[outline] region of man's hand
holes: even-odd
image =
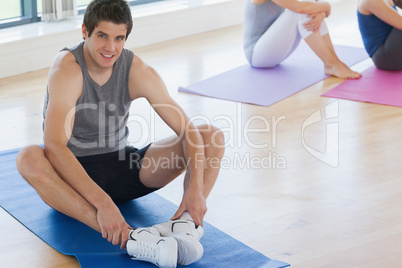
[[[319,13],[311,14],[307,17],[313,18],[311,20],[303,24],[304,27],[309,31],[318,32],[321,26],[321,24],[326,16],[326,14],[325,12],[321,12]]]
[[[184,195],[181,203],[177,211],[171,220],[179,218],[184,211],[189,212],[193,219],[196,225],[203,226],[203,219],[207,211],[206,200],[203,194],[201,189],[194,187],[189,186]]]
[[[106,239],[114,245],[120,244],[122,249],[126,247],[126,242],[127,244],[129,230],[132,229],[126,222],[116,205],[113,202],[111,205],[103,207],[97,211],[97,218],[99,225],[101,229],[102,237]]]

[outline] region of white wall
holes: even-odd
[[[133,48],[151,44],[189,35],[240,24],[243,20],[243,0],[212,0],[206,1],[200,0],[201,4],[197,6],[193,0],[191,5],[186,2],[172,0],[155,4],[133,7],[134,28],[126,44],[126,48]],[[64,47],[70,47],[82,41],[81,30],[82,16],[65,21],[53,23],[37,23],[0,30],[0,78],[45,68],[50,66],[54,57],[58,51]]]

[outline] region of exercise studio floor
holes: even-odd
[[[402,170],[398,159],[402,148],[402,108],[321,97],[321,95],[344,80],[329,78],[269,107],[243,104],[182,93],[177,89],[231,69],[246,63],[242,51],[242,27],[236,26],[136,49],[136,53],[157,70],[164,79],[172,96],[197,123],[209,122],[226,130],[227,146],[224,162],[218,181],[208,200],[208,211],[206,221],[244,243],[269,257],[290,263],[294,267],[360,267],[402,267],[402,181]],[[0,80],[0,151],[35,143],[42,143],[42,105],[48,70],[46,69]],[[63,255],[51,248],[0,208],[0,259],[3,267],[80,267],[75,258]],[[362,47],[355,16],[356,0],[332,1],[332,15],[327,21],[333,42],[337,44]],[[132,135],[129,139],[136,145],[141,146],[148,142],[147,137],[159,139],[171,134],[159,119],[150,117],[151,110],[144,100],[138,100],[133,103],[131,112],[140,116],[133,117],[130,126]],[[160,195],[177,204],[181,201],[181,177],[160,191]],[[270,131],[244,133],[245,128],[265,128],[258,116],[268,118]],[[322,114],[322,121],[304,128],[306,120],[314,113]],[[138,118],[144,118],[153,131],[134,134],[142,125]],[[326,145],[335,149],[335,158],[329,160],[324,158]],[[338,138],[327,137],[327,126],[337,127]],[[373,64],[368,59],[353,68],[362,71]],[[325,120],[325,109],[337,111],[333,118]],[[308,150],[321,152],[315,158]],[[255,145],[266,145],[262,149]]]

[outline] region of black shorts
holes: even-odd
[[[77,158],[91,179],[95,182],[116,202],[131,200],[148,194],[160,188],[148,188],[140,181],[139,174],[144,156],[146,151],[150,145],[140,149],[130,146],[126,147],[124,151],[119,151],[110,153],[80,157]]]

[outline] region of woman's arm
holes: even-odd
[[[377,17],[383,21],[400,30],[402,30],[402,18],[396,10],[392,6],[393,2],[386,0],[364,0],[359,3],[359,10],[362,14],[369,15],[373,14]],[[400,0],[395,2],[401,2]]]
[[[250,2],[257,5],[265,3],[267,0],[250,0]]]
[[[328,15],[329,15],[331,8],[330,4],[326,2],[322,1],[318,2],[303,2],[296,0],[272,0],[272,3],[273,2],[279,6],[290,10],[297,13],[308,14],[313,14],[317,13],[324,12]],[[256,1],[262,1],[260,0],[253,0]]]

